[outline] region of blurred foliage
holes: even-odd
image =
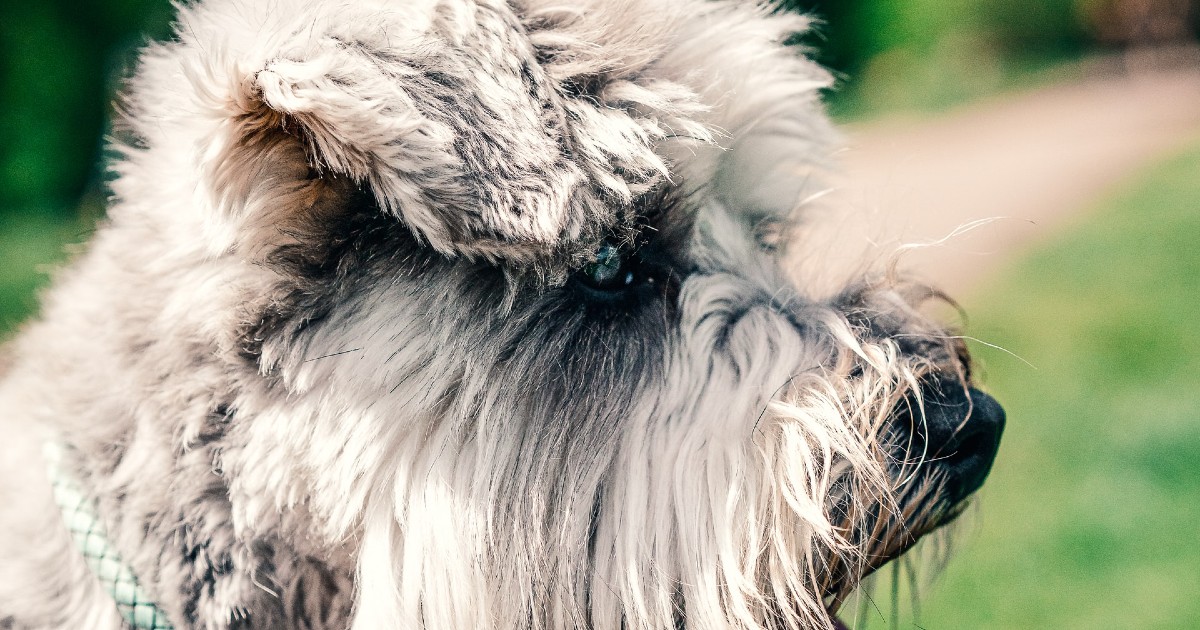
[[[36,209],[43,213],[70,215],[84,192],[99,190],[101,139],[110,111],[108,105],[116,80],[146,37],[165,37],[171,13],[168,0],[107,0],[103,2],[82,2],[75,0],[43,0],[35,2],[0,2],[0,215]]]
[[[784,0],[784,6],[815,15],[820,21],[816,30],[802,41],[844,80],[831,95],[832,110],[841,117],[858,117],[883,111],[940,109],[1042,77],[1044,69],[1091,52],[1122,47],[1169,44],[1191,41],[1200,30],[1200,0]]]
[[[90,234],[94,218],[66,218],[43,212],[7,213],[0,221],[0,250],[3,260],[0,270],[0,343],[36,308],[37,291],[48,284],[53,270],[65,260],[73,244],[85,242]]]
[[[818,59],[848,79],[832,96],[833,110],[845,116],[858,116],[883,109],[926,109],[943,107],[995,91],[1010,81],[1011,73],[1079,55],[1091,45],[1083,17],[1075,0],[788,0],[789,6],[824,18],[814,37],[807,42],[817,51]]]

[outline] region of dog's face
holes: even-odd
[[[355,627],[817,628],[832,624],[829,611],[867,574],[955,515],[986,474],[998,445],[1003,412],[972,385],[965,347],[917,310],[937,293],[917,285],[868,278],[826,296],[805,285],[814,270],[785,264],[835,139],[817,101],[828,75],[781,43],[806,25],[802,19],[734,2],[380,0],[359,2],[213,0],[185,10],[177,41],[150,50],[134,80],[127,106],[133,141],[116,167],[116,203],[97,248],[139,243],[125,271],[171,313],[144,333],[176,340],[221,365],[208,398],[229,422],[220,461],[240,532],[287,528],[287,514],[311,514],[311,535],[327,548],[349,545],[359,572]],[[208,412],[177,433],[200,436]],[[162,378],[200,381],[199,371],[180,370]]]

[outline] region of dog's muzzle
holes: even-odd
[[[909,455],[921,455],[928,464],[936,469],[944,481],[943,492],[944,500],[952,505],[960,502],[979,489],[988,475],[998,451],[1006,420],[1005,412],[996,400],[982,391],[951,380],[937,380],[923,387],[923,416],[912,404],[908,405],[907,422],[900,422],[900,429],[909,433]]]
[[[891,471],[900,478],[916,481],[901,490],[901,501],[908,504],[891,514],[884,510],[862,525],[867,542],[866,560],[855,580],[844,580],[848,567],[841,573],[835,572],[824,594],[832,600],[829,610],[834,629],[841,630],[849,628],[834,615],[847,594],[864,578],[903,554],[927,534],[947,524],[960,515],[968,497],[982,486],[990,471],[997,454],[1006,420],[1005,411],[994,398],[954,378],[934,377],[923,383],[919,395],[910,395],[898,406],[892,417],[892,443],[896,449],[894,463],[900,469]],[[911,474],[918,470],[925,474]]]

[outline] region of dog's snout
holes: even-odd
[[[945,478],[945,491],[950,502],[961,501],[980,487],[989,473],[998,450],[1006,419],[1005,411],[994,398],[976,388],[965,388],[957,383],[940,382],[924,389],[924,417],[922,422],[914,412],[913,442]]]

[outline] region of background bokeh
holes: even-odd
[[[1000,460],[977,508],[957,531],[953,559],[945,570],[881,575],[875,590],[859,599],[859,627],[952,628],[1200,628],[1200,316],[1200,133],[1187,148],[1163,153],[1095,191],[1095,199],[1062,226],[1007,253],[996,272],[964,293],[970,334],[991,344],[977,344],[986,383],[1009,408],[1010,424]],[[830,94],[831,111],[841,120],[862,125],[903,114],[922,121],[949,115],[977,102],[1083,80],[1094,59],[1128,58],[1154,64],[1155,52],[1187,49],[1200,29],[1199,0],[787,0],[791,8],[812,12],[824,20],[819,30],[798,40],[838,73],[840,86]],[[0,2],[0,335],[6,336],[35,310],[37,289],[104,212],[103,138],[115,91],[141,42],[169,35],[170,5],[164,0]]]

